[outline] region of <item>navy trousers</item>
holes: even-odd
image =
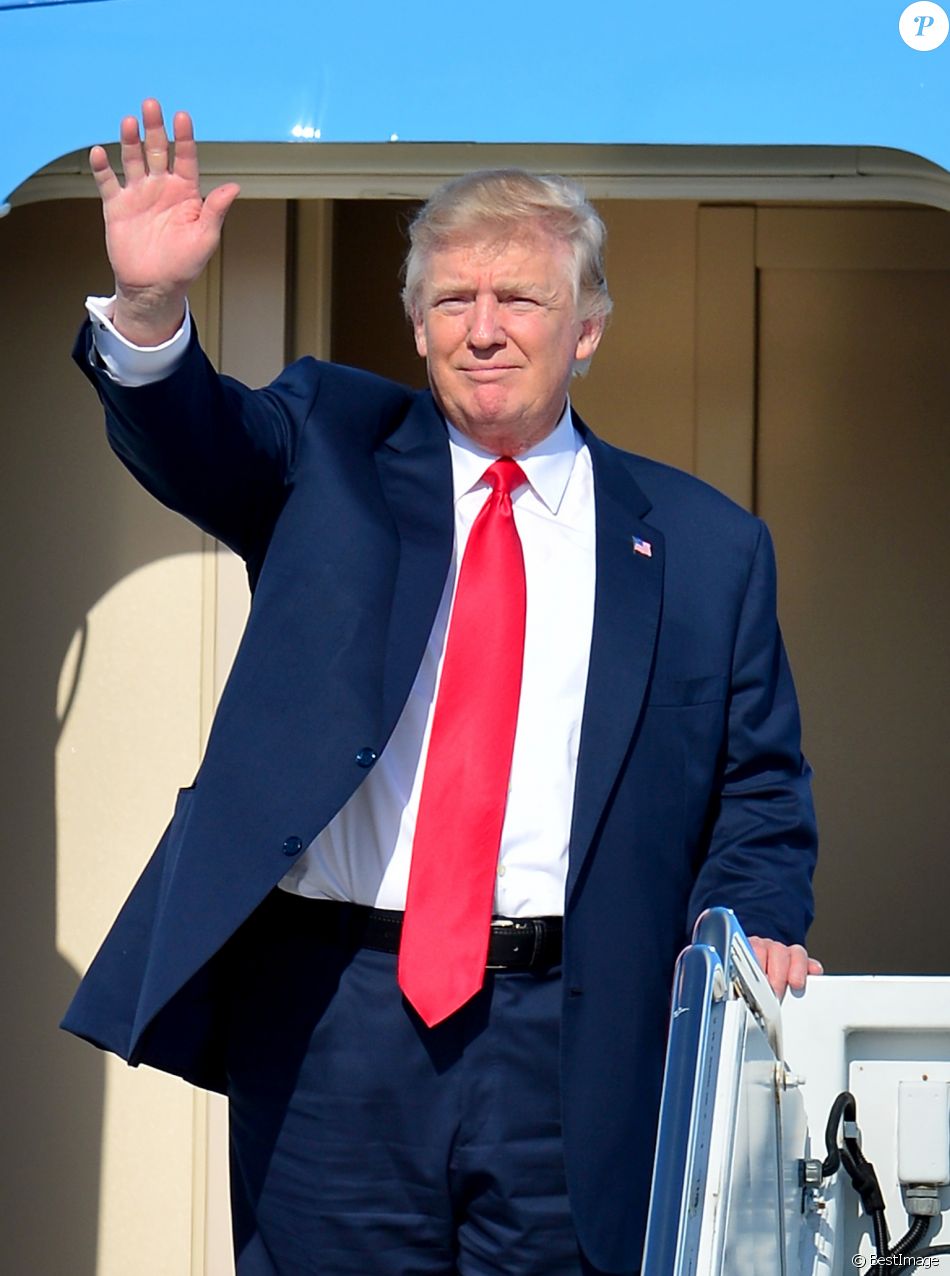
[[[241,930],[227,953],[229,1020],[228,1053],[233,1233],[238,1276],[599,1276],[578,1251],[567,1200],[561,1137],[558,1086],[560,968],[531,972],[488,972],[484,989],[465,1007],[435,1029],[427,1028],[402,998],[396,985],[395,956],[350,946],[345,939],[346,907],[295,898],[277,890]]]

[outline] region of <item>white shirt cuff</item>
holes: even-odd
[[[121,335],[112,323],[115,307],[115,297],[88,296],[85,303],[91,321],[95,351],[108,376],[117,384],[127,387],[137,387],[151,384],[165,378],[175,371],[185,354],[191,335],[190,310],[186,301],[185,315],[181,328],[168,340],[155,347],[136,346]]]

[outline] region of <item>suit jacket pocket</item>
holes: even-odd
[[[728,689],[728,678],[721,675],[708,676],[680,679],[656,676],[651,681],[648,698],[648,706],[656,708],[668,707],[672,708],[722,702],[726,697]]]

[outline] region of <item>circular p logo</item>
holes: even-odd
[[[941,6],[928,0],[917,0],[905,8],[899,19],[899,30],[901,37],[907,46],[917,51],[931,51],[943,44],[950,32],[950,18]]]

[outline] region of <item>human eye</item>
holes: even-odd
[[[470,297],[458,290],[437,295],[433,303],[433,307],[437,312],[448,315],[454,315],[462,313],[470,301]]]
[[[519,293],[515,293],[505,298],[505,303],[509,309],[517,313],[524,313],[529,312],[537,308],[539,304],[538,299],[528,294]]]

